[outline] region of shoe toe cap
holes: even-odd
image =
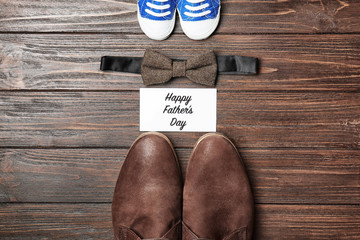
[[[203,20],[201,21],[185,21],[180,18],[181,26],[183,30],[183,31],[190,39],[197,40],[202,40],[208,38],[215,30],[216,29],[219,22],[220,15],[218,14],[216,18]]]
[[[171,33],[173,30],[175,22],[175,13],[173,17],[171,20],[163,20],[161,21],[157,20],[153,20],[141,17],[140,15],[138,16],[139,24],[143,32],[150,38],[154,40],[163,40],[167,38]]]

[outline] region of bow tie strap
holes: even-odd
[[[218,72],[219,73],[223,74],[238,75],[252,75],[257,74],[258,70],[258,59],[253,57],[242,56],[234,55],[230,55],[228,56],[217,56]]]
[[[139,57],[124,57],[102,56],[100,69],[104,71],[108,70],[122,72],[137,73],[141,73],[145,85],[148,85],[164,83],[168,81],[173,77],[187,77],[192,81],[201,84],[214,87],[217,73],[222,74],[257,74],[258,62],[257,58],[231,55],[232,56],[216,56],[213,51],[209,51],[202,54],[191,57],[185,61],[179,61],[170,59],[162,54],[152,50],[146,50],[143,58]]]

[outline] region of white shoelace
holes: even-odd
[[[170,14],[172,13],[169,11],[167,11],[159,13],[152,11],[151,9],[161,10],[165,10],[170,8],[170,4],[158,5],[148,2],[146,2],[147,7],[151,8],[149,9],[145,9],[145,12],[153,16],[158,17],[164,17]],[[168,0],[154,0],[154,2],[158,2],[163,3],[170,1]]]
[[[206,0],[186,0],[187,2],[192,3],[202,3],[198,6],[192,7],[194,6],[186,5],[185,4],[185,8],[191,12],[184,11],[186,12],[183,13],[187,16],[192,17],[201,17],[207,15],[212,12],[210,10],[204,11],[200,11],[202,12],[196,13],[192,12],[193,11],[197,11],[202,10],[208,7],[209,5],[209,3],[203,3]]]

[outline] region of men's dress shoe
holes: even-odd
[[[204,239],[225,240],[248,240],[252,238],[253,218],[253,200],[249,182],[243,163],[236,148],[229,139],[224,136],[219,134],[212,133],[205,135],[199,139],[192,153],[188,167],[185,182],[183,196],[183,221],[182,240]]]
[[[146,133],[139,136],[132,145],[125,159],[116,184],[112,206],[112,216],[115,239],[120,240],[161,239],[177,240],[181,239],[182,188],[182,182],[181,171],[173,148],[169,140],[165,135],[158,133]]]

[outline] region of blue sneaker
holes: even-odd
[[[138,18],[139,24],[143,32],[150,38],[156,40],[164,40],[170,35],[174,28],[175,22],[176,0],[138,0]]]
[[[215,30],[219,22],[220,16],[220,0],[178,0],[177,8],[180,16],[180,22],[184,33],[190,38],[194,40],[200,40],[208,38]]]

